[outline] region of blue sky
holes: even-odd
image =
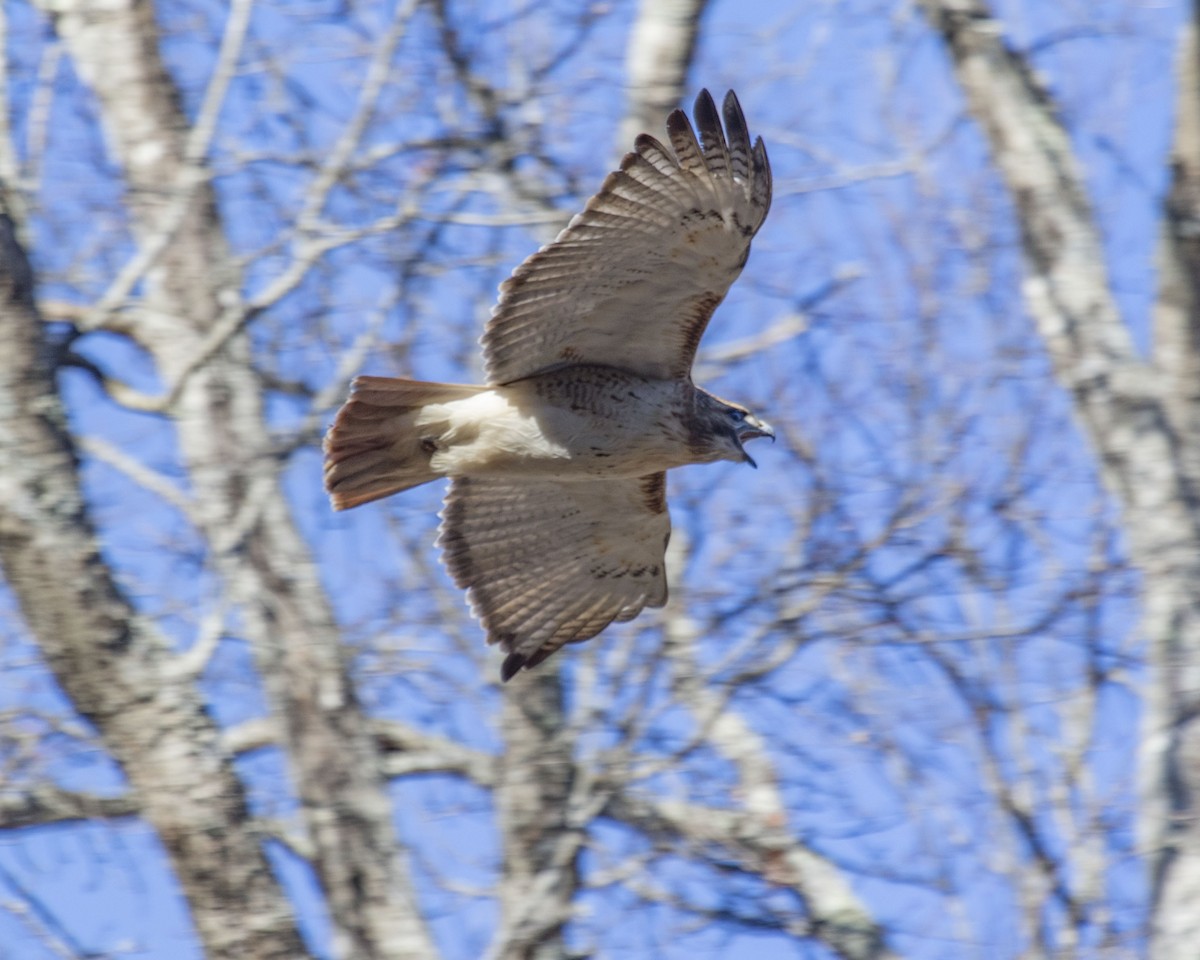
[[[1045,799],[1058,781],[1064,717],[1092,668],[1106,673],[1092,726],[1091,768],[1108,826],[1102,839],[1115,930],[1136,931],[1144,904],[1129,821],[1138,671],[1132,576],[1095,574],[1096,559],[1122,560],[1116,517],[1098,492],[1093,465],[1034,340],[1020,298],[1020,257],[1008,202],[949,77],[943,52],[907,4],[868,0],[804,5],[716,0],[706,17],[689,88],[737,89],[753,129],[769,142],[777,200],[745,272],[705,338],[709,350],[768,329],[838,277],[858,277],[808,311],[807,333],[721,370],[710,386],[763,412],[787,437],[761,454],[757,473],[727,465],[674,472],[671,513],[693,544],[681,590],[702,630],[696,657],[708,665],[741,650],[723,676],[790,643],[797,647],[782,667],[733,698],[753,729],[772,743],[794,834],[841,865],[906,957],[1016,957],[1027,943],[1005,857],[1028,861],[984,785],[991,756],[1002,779]],[[328,220],[353,227],[387,214],[405,196],[423,218],[333,253],[251,330],[261,370],[321,390],[356,336],[378,330],[367,371],[466,380],[479,374],[474,345],[496,284],[545,237],[546,225],[499,227],[436,223],[448,211],[489,218],[506,212],[471,153],[410,148],[371,161],[324,209]],[[319,486],[319,456],[310,445],[290,457],[287,492],[359,665],[364,700],[375,710],[488,751],[500,750],[493,658],[441,574],[431,547],[441,491],[436,484],[343,516],[330,514]],[[1028,0],[997,5],[1017,44],[1034,48],[1089,176],[1115,295],[1142,343],[1148,340],[1156,221],[1170,131],[1171,61],[1183,6],[1144,2],[1049,4]],[[262,3],[211,154],[222,214],[252,295],[282,270],[294,248],[277,241],[352,109],[366,58],[390,16],[388,4]],[[88,950],[157,959],[199,956],[156,842],[142,824],[26,829],[0,839],[0,957],[52,957],[31,932],[39,922]],[[33,251],[46,296],[88,302],[131,254],[117,177],[86,93],[64,61],[55,77]],[[487,794],[446,778],[413,778],[394,787],[397,833],[412,845],[423,905],[446,957],[478,957],[493,927],[497,839]],[[145,609],[183,649],[221,602],[201,541],[178,511],[91,456],[83,473],[106,553]],[[508,119],[547,151],[563,214],[575,211],[608,169],[623,102],[621,76],[632,3],[618,1]],[[571,938],[621,956],[821,957],[811,944],[726,923],[689,928],[685,913],[609,888],[587,893]],[[120,775],[95,747],[52,728],[71,718],[5,596],[0,709],[42,712],[18,724],[39,742],[33,772],[73,786],[116,791]],[[451,83],[428,22],[419,18],[405,39],[363,150],[478,129],[480,119]],[[563,44],[579,5],[562,2],[457,4],[478,71],[503,89],[523,89],[533,65]],[[169,423],[117,409],[82,374],[66,373],[62,384],[76,429],[119,448],[187,489]],[[651,857],[644,878],[696,905],[797,912],[788,898],[714,864]],[[191,111],[202,93],[225,7],[198,0],[159,4],[166,56]],[[203,684],[219,722],[230,725],[262,713],[264,699],[233,614]],[[13,128],[24,157],[48,27],[22,3],[8,5]],[[647,787],[721,804],[737,802],[727,762],[704,749]],[[647,617],[562,658],[572,694],[586,658],[602,668],[627,645],[649,657],[662,637]],[[278,815],[291,809],[280,756],[268,750],[239,762],[257,811]],[[147,357],[115,336],[90,335],[80,350],[144,391],[161,385]],[[272,852],[317,954],[327,955],[327,931],[307,870],[282,850]],[[667,708],[639,733],[638,755],[663,756],[690,733],[686,712]],[[650,852],[645,838],[603,823],[585,861],[591,868]],[[307,398],[276,392],[268,409],[283,440],[314,413]],[[607,677],[609,704],[588,730],[589,743],[606,743],[629,695]],[[1038,825],[1052,847],[1059,830],[1047,806]],[[35,903],[46,913],[26,920],[3,905]],[[827,597],[821,584],[838,570],[845,580]]]

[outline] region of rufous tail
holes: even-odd
[[[324,482],[334,510],[346,510],[428,482],[441,475],[430,467],[440,426],[426,415],[425,406],[463,399],[486,389],[482,387],[369,376],[355,378],[350,397],[339,411],[324,440]]]

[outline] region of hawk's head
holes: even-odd
[[[703,390],[697,389],[696,420],[693,441],[694,446],[713,460],[728,460],[748,463],[753,467],[757,467],[756,461],[744,450],[744,441],[760,437],[769,437],[774,441],[775,433],[771,426],[753,415],[745,408],[737,404],[725,401]]]

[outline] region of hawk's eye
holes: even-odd
[[[733,409],[731,412],[731,417],[735,422],[740,422],[744,421],[746,415],[744,411]]]

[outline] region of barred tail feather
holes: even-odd
[[[350,397],[340,410],[324,441],[325,462],[324,471],[325,486],[335,511],[349,509],[431,481],[441,475],[430,466],[438,425],[421,416],[428,404],[442,404],[468,397],[487,388],[379,377],[363,376],[355,379]]]

